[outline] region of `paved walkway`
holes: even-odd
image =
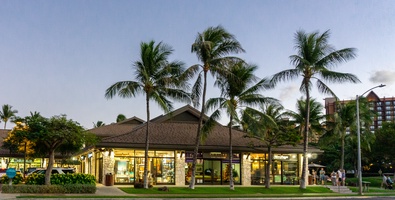
[[[45,200],[57,200],[64,199],[71,200],[65,196],[86,196],[82,199],[87,200],[95,200],[99,199],[118,200],[134,199],[143,200],[167,200],[171,199],[174,200],[178,198],[140,198],[143,195],[128,194],[117,188],[120,187],[130,187],[130,185],[120,186],[121,185],[113,186],[105,186],[101,184],[97,184],[97,190],[95,194],[64,194],[65,198],[45,198]],[[305,199],[328,199],[326,200],[333,199],[358,199],[360,198],[369,199],[373,197],[360,196],[362,197],[355,196],[333,197],[308,197],[308,195],[303,197],[286,197],[260,198],[256,197],[246,198],[226,198],[216,197],[215,200],[243,200],[252,199],[256,200],[260,199],[260,200],[264,199],[265,200],[274,199],[279,200],[292,199],[296,199],[300,200]],[[36,194],[8,194],[0,193],[0,200],[17,200],[17,196],[30,196],[28,195],[37,196]],[[94,198],[100,196],[111,196],[115,198],[108,197],[104,198]],[[45,194],[47,195],[38,194],[38,195],[43,196],[50,196],[53,194]],[[194,198],[194,200],[207,199],[209,198]],[[24,200],[35,199],[37,198],[23,198]],[[181,200],[185,200],[185,198],[179,198]],[[62,195],[56,194],[57,197]],[[118,198],[122,196],[125,198]],[[388,197],[383,197],[386,198]]]

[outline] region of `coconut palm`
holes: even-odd
[[[106,98],[110,99],[117,95],[122,98],[129,98],[134,97],[138,94],[145,94],[147,119],[146,124],[145,154],[144,171],[144,188],[148,188],[148,180],[147,176],[148,162],[149,138],[150,110],[150,100],[152,100],[158,104],[160,108],[166,112],[173,110],[173,103],[168,99],[170,98],[186,102],[189,102],[189,95],[181,89],[187,89],[187,85],[177,79],[183,72],[183,63],[179,61],[168,62],[168,58],[174,50],[171,47],[161,42],[157,44],[153,41],[147,42],[149,43],[142,42],[140,46],[141,50],[140,56],[140,60],[134,62],[134,66],[135,80],[127,81],[121,81],[114,84],[107,89],[105,93]]]
[[[337,111],[331,116],[330,120],[327,125],[332,124],[333,131],[335,135],[335,138],[340,138],[341,148],[341,152],[340,169],[345,169],[344,167],[345,153],[345,144],[346,140],[347,132],[354,124],[355,126],[356,120],[355,116],[356,114],[356,109],[355,104],[343,104],[337,103]]]
[[[11,120],[15,118],[16,116],[15,114],[19,112],[17,110],[13,110],[11,105],[7,104],[5,104],[2,106],[2,110],[0,112],[0,118],[4,123],[4,129],[6,129],[6,125],[9,119],[10,120]]]
[[[324,132],[324,128],[322,124],[325,120],[325,117],[322,112],[323,108],[322,104],[316,101],[316,99],[310,99],[310,103],[308,105],[302,98],[297,101],[296,106],[296,112],[292,111],[288,111],[284,114],[293,119],[291,120],[295,123],[295,127],[299,132],[302,136],[306,126],[306,116],[310,116],[308,132],[309,130],[309,141],[317,141],[320,135]],[[307,115],[306,111],[306,107],[308,106],[310,107],[309,111],[310,111]]]
[[[203,117],[205,114],[205,106],[207,86],[207,76],[208,72],[215,76],[225,73],[222,63],[226,60],[237,59],[233,57],[228,57],[226,56],[232,53],[237,53],[244,52],[244,50],[234,36],[228,32],[221,26],[210,27],[197,35],[195,41],[192,45],[191,51],[196,54],[201,64],[194,65],[188,69],[185,77],[189,78],[198,73],[198,77],[192,89],[192,95],[191,97],[194,104],[197,108],[199,105],[199,99],[202,98],[202,103],[197,132],[193,157],[191,182],[190,183],[189,188],[194,189],[195,183],[195,177],[197,160],[197,156],[202,134],[202,130],[201,129],[203,121]]]
[[[117,123],[125,120],[126,118],[126,116],[122,114],[119,114],[116,119],[116,121]]]
[[[234,190],[232,162],[233,157],[232,146],[232,132],[234,121],[240,121],[238,115],[238,110],[247,106],[255,106],[263,103],[275,101],[274,99],[262,96],[262,95],[257,93],[262,90],[269,89],[270,87],[269,81],[266,79],[259,80],[254,74],[258,66],[256,66],[245,64],[244,61],[228,61],[229,67],[228,65],[229,74],[226,76],[219,76],[214,84],[221,90],[221,97],[212,98],[207,101],[207,110],[215,110],[209,119],[219,119],[222,109],[229,117],[229,167],[230,177],[229,175],[230,189]]]
[[[341,83],[346,82],[357,83],[361,81],[353,74],[336,72],[331,70],[333,68],[337,65],[355,58],[356,54],[355,53],[356,49],[352,48],[345,48],[337,51],[333,46],[328,43],[330,32],[328,30],[321,34],[319,32],[307,33],[302,30],[296,32],[295,37],[295,48],[298,54],[290,56],[291,62],[296,68],[282,71],[274,75],[271,80],[274,85],[282,81],[290,80],[302,77],[302,82],[299,90],[306,95],[306,102],[310,102],[310,92],[313,86],[313,81],[315,80],[318,91],[324,94],[329,94],[335,96],[334,92],[324,83],[327,82],[332,82]],[[302,177],[299,188],[306,189],[307,173],[308,131],[310,117],[307,115],[305,120],[304,139]],[[306,105],[306,113],[308,114],[310,109],[309,104]]]
[[[250,108],[245,109],[242,116],[242,126],[245,131],[247,131],[249,137],[255,138],[263,142],[267,146],[268,158],[269,156],[268,162],[265,168],[265,187],[270,189],[270,167],[272,164],[272,148],[286,144],[290,144],[295,145],[300,139],[300,134],[295,130],[290,122],[287,118],[286,113],[281,105],[277,103],[270,103],[268,104],[262,104],[259,108],[259,110],[257,110]]]

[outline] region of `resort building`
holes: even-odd
[[[366,97],[369,103],[369,109],[373,111],[377,114],[377,116],[372,118],[374,123],[371,125],[370,129],[374,134],[374,131],[380,128],[381,128],[383,122],[388,121],[394,121],[395,119],[395,97],[385,97],[381,98],[376,95],[372,90]],[[325,98],[325,104],[326,114],[334,114],[335,111],[336,113],[336,102],[335,98],[331,97],[332,98]],[[342,100],[337,103],[344,104],[351,101],[352,100]]]
[[[235,183],[241,185],[264,184],[265,168],[270,167],[270,179],[273,184],[297,184],[301,174],[303,149],[302,145],[294,146],[281,146],[273,149],[272,166],[267,166],[268,158],[267,147],[259,140],[247,137],[245,132],[233,128],[232,132],[233,154],[229,155],[229,131],[228,127],[217,124],[199,147],[198,162],[195,175],[197,184],[228,184],[230,174],[234,177]],[[106,176],[112,174],[115,184],[132,184],[143,181],[145,138],[147,126],[144,121],[137,117],[133,117],[124,121],[88,130],[102,138],[96,146],[87,148],[75,158],[82,162],[76,171],[94,175],[99,183],[105,184]],[[159,116],[151,120],[149,124],[149,158],[148,163],[149,179],[152,184],[180,185],[188,185],[192,174],[191,165],[200,112],[188,105],[168,114]],[[313,157],[322,151],[310,147],[309,152]],[[229,156],[232,156],[232,164],[233,172],[229,172]],[[205,116],[204,121],[209,119]]]

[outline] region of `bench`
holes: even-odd
[[[369,192],[369,187],[371,182],[363,181],[362,180],[363,192]]]

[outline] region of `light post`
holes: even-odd
[[[382,84],[377,86],[376,86],[368,90],[361,95],[360,96],[356,95],[356,102],[357,128],[357,139],[358,143],[357,147],[358,165],[358,171],[357,173],[358,177],[359,195],[362,195],[362,179],[361,155],[361,143],[360,128],[359,109],[359,98],[361,97],[368,92],[376,88],[380,87],[384,87],[386,86]]]

